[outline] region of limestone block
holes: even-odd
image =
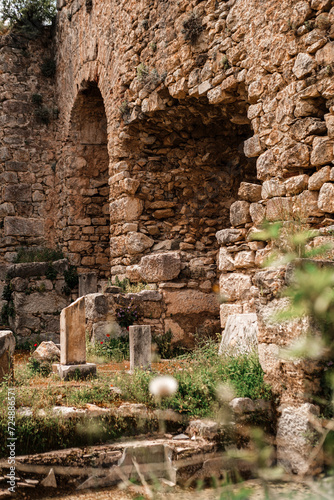
[[[291,217],[293,205],[292,207],[292,198],[275,197],[267,201],[266,212],[266,220],[271,221],[286,220]]]
[[[293,213],[299,218],[306,218],[310,216],[321,216],[322,213],[318,206],[318,202],[319,194],[317,191],[310,191],[306,190],[299,195],[295,197],[293,207]]]
[[[100,293],[96,293],[92,294],[85,295],[85,312],[87,320],[93,320],[95,321],[105,317],[109,312],[113,312],[113,307],[114,299],[110,296]]]
[[[12,203],[6,203],[8,202],[0,204],[0,217],[4,217],[8,215],[15,215],[15,211],[14,206]]]
[[[276,440],[277,444],[277,456],[278,464],[284,467],[287,472],[298,474],[312,474],[321,470],[322,460],[321,453],[317,454],[312,461],[311,458],[314,449],[314,440],[320,437],[315,430],[314,420],[315,422],[319,414],[319,407],[308,403],[298,406],[286,406],[282,408],[281,415],[278,420]]]
[[[219,305],[216,294],[210,293],[204,293],[197,290],[182,290],[176,291],[164,291],[163,294],[165,302],[167,306],[167,314],[171,316],[178,314],[185,315],[207,313],[218,315],[219,313]]]
[[[121,469],[122,473],[129,479],[138,481],[139,477],[134,464],[134,460],[138,465],[141,476],[147,479],[156,478],[165,478],[173,484],[176,484],[176,470],[172,464],[172,460],[173,452],[172,448],[165,444],[159,444],[147,442],[144,442],[136,444],[132,446],[127,446],[124,450],[123,454],[118,463],[118,465]]]
[[[235,270],[234,260],[232,254],[225,249],[227,248],[220,248],[218,256],[218,267],[219,271],[231,271]]]
[[[241,182],[240,185],[238,192],[238,197],[242,200],[244,200],[250,202],[256,202],[260,200],[261,198],[261,185],[253,184],[246,182]]]
[[[323,212],[334,213],[334,184],[330,183],[325,183],[321,188],[319,193],[318,204],[319,209]]]
[[[213,420],[207,419],[203,419],[199,420],[191,420],[185,432],[191,437],[195,436],[195,437],[199,436],[208,439],[214,439],[218,436],[219,426],[217,422]]]
[[[16,184],[14,185],[10,185],[5,187],[3,193],[3,201],[8,202],[10,202],[15,201],[13,202],[22,201],[31,201],[31,186],[27,184]]]
[[[89,272],[91,273],[79,274],[79,297],[86,296],[84,295],[95,293],[97,292],[97,273],[95,272]]]
[[[317,51],[315,58],[316,56],[316,61],[319,65],[324,66],[330,65],[333,63],[334,59],[334,42],[330,41],[332,42],[328,42],[324,47]]]
[[[297,143],[296,145],[282,153],[280,158],[282,166],[289,168],[293,167],[294,168],[305,168],[309,167],[310,161],[310,154],[309,149],[307,145],[302,143]]]
[[[266,374],[274,373],[278,371],[280,366],[279,349],[280,349],[278,345],[272,343],[268,344],[264,343],[259,343],[258,346],[259,361],[261,366],[263,370]]]
[[[172,333],[172,343],[180,342],[181,341],[185,338],[186,334],[184,330],[178,323],[167,317],[164,321],[164,331],[166,332],[170,330]]]
[[[318,166],[325,165],[329,163],[334,159],[333,150],[333,142],[327,138],[317,137],[313,141],[313,147],[311,155],[311,164],[314,166]]]
[[[140,271],[140,266],[138,265],[134,265],[130,266],[127,266],[126,271],[126,276],[130,281],[135,283],[138,282],[142,281],[142,277]]]
[[[273,151],[270,149],[261,154],[258,158],[256,163],[257,173],[257,178],[260,180],[265,180],[277,176],[281,173],[281,167],[276,161]]]
[[[301,174],[303,175],[294,176],[286,180],[284,183],[286,189],[286,193],[292,195],[296,195],[307,189],[309,178],[309,176],[305,174]]]
[[[328,137],[333,139],[334,137],[334,114],[325,114],[324,118],[325,118],[327,130],[328,132]]]
[[[42,362],[45,361],[50,362],[55,361],[59,361],[60,359],[60,349],[51,341],[43,341],[37,348],[33,353],[32,356],[35,359]]]
[[[143,280],[152,283],[152,282],[167,281],[177,278],[180,272],[181,268],[181,261],[179,253],[175,252],[170,252],[168,253],[161,253],[153,254],[146,256],[142,257],[140,264],[140,272]]]
[[[186,97],[186,94],[188,90],[187,80],[186,78],[182,78],[172,85],[171,84],[168,88],[169,92],[172,97],[178,99],[182,99]]]
[[[255,402],[249,398],[245,397],[247,398],[235,398],[230,401],[229,405],[235,414],[241,415],[246,413],[250,413],[255,411]]]
[[[153,246],[154,240],[142,233],[136,232],[129,232],[126,236],[126,242],[125,240],[126,249],[129,254],[136,254],[141,253],[147,249]]]
[[[220,314],[221,328],[224,329],[229,315],[240,314],[242,313],[242,305],[240,304],[228,304],[224,303],[220,305]]]
[[[250,218],[249,209],[250,205],[248,202],[244,201],[236,201],[231,205],[230,210],[230,217],[231,225],[234,226],[239,226],[245,224],[251,220]]]
[[[309,179],[308,185],[308,189],[312,191],[313,190],[320,190],[324,183],[328,182],[330,179],[330,175],[331,167],[329,166],[325,166],[318,171],[313,174]]]
[[[136,192],[140,184],[138,180],[130,178],[125,178],[119,182],[119,188],[121,193],[126,193],[130,195],[134,195]]]
[[[110,256],[111,258],[116,257],[123,256],[127,253],[126,242],[126,236],[124,235],[120,236],[111,237],[110,240]]]
[[[248,352],[254,349],[257,345],[257,337],[258,333],[257,316],[254,312],[247,314],[233,314],[228,317],[219,349],[219,354],[223,354],[225,351],[239,353]]]
[[[207,80],[198,85],[198,95],[201,96],[206,95],[208,91],[212,88],[212,86],[209,80]]]
[[[285,346],[291,344],[291,342],[307,332],[309,328],[309,321],[307,318],[297,319],[289,321],[278,321],[277,316],[289,308],[289,300],[285,298],[275,299],[265,305],[261,305],[258,312],[258,330],[259,328],[258,339],[259,343],[274,344],[281,346]]]
[[[27,315],[39,313],[53,313],[58,311],[64,308],[68,305],[68,300],[62,295],[57,294],[55,290],[44,293],[34,292],[29,295],[22,293],[14,292],[14,306],[15,310],[20,312],[20,314],[25,314]]]
[[[151,93],[148,98],[143,100],[141,108],[143,113],[152,113],[156,111],[161,111],[165,109],[166,107],[166,101],[160,97],[158,93],[156,92]]]
[[[110,203],[110,223],[127,222],[136,221],[142,213],[144,206],[143,201],[137,198],[125,197]]]
[[[326,126],[325,122],[317,118],[311,117],[306,118],[297,120],[291,127],[291,131],[294,137],[299,141],[310,135],[320,135],[326,133]]]
[[[225,229],[218,231],[216,234],[216,238],[218,242],[220,245],[224,245],[236,242],[242,240],[245,236],[245,231],[240,229]]]
[[[270,268],[256,272],[253,277],[253,284],[261,290],[263,294],[276,294],[283,286],[285,282],[285,267],[280,267],[278,268]]]
[[[296,59],[293,67],[292,70],[296,77],[299,79],[305,78],[307,76],[316,68],[316,64],[317,64],[313,57],[306,53],[299,53]]]
[[[61,365],[67,365],[86,364],[86,325],[85,302],[85,298],[81,297],[74,302],[69,306],[63,309],[60,316],[60,333],[61,355],[60,357]]]
[[[255,263],[255,252],[251,251],[241,251],[237,253],[236,253],[234,261],[235,268],[239,269],[244,268],[253,268]]]
[[[259,136],[256,133],[254,136],[248,139],[244,142],[244,152],[245,156],[250,158],[259,156],[262,153],[263,149],[261,145]],[[251,200],[254,201],[259,201],[257,200]]]
[[[252,285],[250,276],[244,274],[238,273],[231,274],[224,274],[220,276],[220,292],[224,299],[230,302],[238,300],[246,300],[249,295],[249,291]]]
[[[284,183],[274,179],[270,180],[268,180],[263,182],[261,193],[261,198],[265,200],[270,198],[284,196],[286,193],[286,187]]]
[[[2,382],[4,378],[12,373],[12,357],[14,353],[15,348],[15,344],[16,344],[14,335],[12,331],[8,330],[0,331],[0,382]]]
[[[151,327],[146,325],[133,325],[129,327],[130,353],[130,370],[133,371],[138,368],[143,369],[150,369],[151,365]]]
[[[265,216],[265,207],[262,205],[258,203],[251,203],[250,206],[250,215],[252,220],[255,225],[260,225],[264,222]]]
[[[4,232],[5,236],[25,236],[29,237],[38,236],[44,236],[44,223],[41,219],[26,218],[20,217],[8,216],[4,218]]]

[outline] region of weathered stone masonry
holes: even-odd
[[[276,357],[278,346],[286,344],[302,330],[287,326],[268,328],[262,321],[277,304],[277,292],[284,283],[284,270],[258,270],[270,248],[265,242],[251,241],[250,234],[255,232],[265,218],[269,220],[295,218],[322,228],[322,238],[327,238],[328,226],[332,224],[334,179],[332,170],[334,107],[333,62],[334,58],[333,1],[327,0],[279,1],[275,0],[185,1],[95,1],[88,9],[84,0],[59,0],[55,51],[57,64],[55,91],[59,119],[52,122],[52,130],[41,125],[41,141],[52,135],[53,143],[44,146],[46,168],[28,158],[23,139],[11,154],[3,139],[1,152],[6,170],[14,156],[25,156],[21,163],[41,179],[38,205],[31,204],[29,191],[35,180],[27,180],[21,203],[34,209],[36,238],[60,243],[71,263],[77,266],[79,272],[98,271],[100,279],[111,276],[128,277],[133,281],[145,281],[160,290],[163,304],[159,318],[159,332],[172,328],[175,340],[192,343],[194,333],[215,332],[219,325],[219,306],[212,290],[217,283],[227,302],[220,306],[221,323],[224,328],[228,314],[255,312],[259,318],[259,350],[265,370],[287,402],[296,397],[303,401],[304,379],[312,380],[314,367],[280,362]],[[8,261],[15,249],[32,215],[23,211],[19,220],[11,197],[6,193],[3,248],[4,259]],[[8,193],[7,183],[24,182],[11,175],[2,191]],[[3,115],[10,99],[6,93],[3,97]],[[14,225],[18,228],[14,238],[8,231]],[[19,88],[16,80],[11,91],[18,95]]]

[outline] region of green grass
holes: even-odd
[[[235,397],[248,397],[252,399],[262,399],[271,400],[273,396],[269,385],[265,383],[263,378],[264,374],[256,354],[241,354],[235,357],[227,354],[222,356],[218,356],[218,344],[212,341],[208,341],[189,354],[179,358],[181,363],[176,363],[169,373],[178,381],[179,387],[175,395],[164,400],[160,403],[163,408],[170,408],[180,413],[195,417],[204,417],[213,416],[218,405],[217,388],[220,384],[228,384],[233,390]],[[152,407],[158,406],[156,402],[149,392],[149,381],[157,375],[153,372],[143,372],[139,370],[130,376],[122,373],[115,377],[115,385],[121,388],[123,397],[128,400],[146,404]]]

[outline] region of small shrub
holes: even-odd
[[[41,106],[34,111],[34,114],[37,120],[41,123],[46,124],[44,125],[49,125],[51,118],[50,112],[48,108],[44,106]]]
[[[181,31],[183,35],[185,40],[190,42],[191,44],[195,44],[198,38],[203,30],[203,28],[201,20],[195,13],[192,13],[183,23],[183,27],[182,31]]]
[[[8,21],[11,28],[33,38],[40,34],[44,26],[52,24],[56,15],[56,6],[54,0],[2,0],[2,21]]]
[[[56,62],[54,58],[49,57],[44,59],[42,64],[40,68],[43,75],[44,76],[48,78],[51,78],[55,76],[56,70]]]
[[[116,315],[117,321],[121,327],[125,327],[127,328],[132,325],[134,324],[134,322],[138,320],[138,312],[137,307],[130,303],[129,307],[124,307],[118,308]]]
[[[127,100],[123,101],[119,108],[119,111],[124,120],[125,116],[126,118],[130,113],[130,109],[129,104]]]
[[[115,285],[121,288],[122,293],[137,293],[147,288],[147,284],[148,283],[144,282],[131,283],[128,278],[124,278],[123,280],[119,280],[118,276],[116,276],[115,279]]]
[[[149,48],[153,51],[151,52],[155,52],[157,49],[157,44],[155,42],[151,42],[149,46],[151,47]]]
[[[123,337],[114,338],[107,334],[104,341],[96,342],[93,346],[89,339],[87,341],[87,354],[90,359],[94,359],[111,360],[117,363],[130,359],[129,344],[129,336]]]
[[[137,79],[140,81],[145,81],[149,75],[149,70],[147,66],[143,63],[140,63],[137,67]]]
[[[33,104],[38,105],[36,106],[40,106],[42,104],[43,100],[43,98],[41,94],[37,94],[37,93],[32,95],[32,100]]]
[[[45,274],[46,278],[52,281],[54,281],[57,277],[58,272],[57,271],[51,263],[49,263],[47,267],[46,273]],[[45,288],[45,285],[44,286]]]
[[[51,363],[47,362],[41,362],[31,357],[28,362],[28,368],[31,374],[34,375],[38,374],[42,376],[43,377],[48,377],[51,373],[52,371],[52,367]]]
[[[64,276],[65,282],[67,286],[70,290],[72,290],[78,286],[79,280],[77,270],[75,266],[70,265],[68,269],[64,271]]]
[[[152,342],[156,344],[158,349],[158,351],[162,359],[169,359],[173,357],[173,349],[171,344],[172,336],[172,331],[169,329],[167,332],[161,335],[152,335]]]
[[[63,252],[59,249],[42,248],[44,247],[29,248],[23,247],[18,250],[17,255],[14,262],[17,263],[42,262],[53,262],[64,258]]]

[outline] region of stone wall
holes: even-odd
[[[59,344],[60,311],[77,298],[77,289],[70,290],[65,279],[64,272],[68,270],[68,261],[64,259],[51,263],[26,263],[0,266],[0,291],[2,299],[0,301],[1,323],[4,327],[8,327],[16,334],[17,345],[51,340]]]
[[[219,306],[215,292],[220,291],[227,301],[220,308],[223,329],[229,314],[255,312],[259,317],[259,349],[263,365],[278,391],[292,397],[305,378],[312,379],[314,367],[284,365],[276,360],[278,345],[285,345],[302,330],[288,327],[262,327],[284,282],[284,270],[259,270],[270,248],[265,242],[250,240],[263,221],[281,219],[320,228],[325,239],[332,224],[334,179],[332,170],[334,133],[333,40],[334,9],[330,0],[236,0],[222,1],[114,0],[108,1],[58,0],[57,4],[55,101],[60,117],[47,126],[37,122],[31,95],[39,91],[50,109],[53,104],[53,83],[40,74],[41,53],[51,49],[31,41],[22,48],[14,38],[2,39],[2,115],[3,204],[4,224],[1,254],[8,262],[14,255],[18,244],[59,243],[68,259],[82,273],[96,271],[100,279],[128,277],[133,282],[144,281],[162,295],[163,305],[158,330],[173,329],[174,339],[193,344],[195,332],[214,334],[219,326]],[[282,376],[291,382],[289,391],[279,386]]]
[[[54,227],[55,218],[54,175],[56,156],[55,133],[58,111],[54,93],[54,78],[45,76],[42,71],[43,65],[51,69],[53,58],[53,48],[50,30],[46,29],[44,34],[37,41],[15,34],[0,35],[0,175],[1,179],[0,202],[0,262],[12,262],[19,247],[32,246],[56,246]]]

